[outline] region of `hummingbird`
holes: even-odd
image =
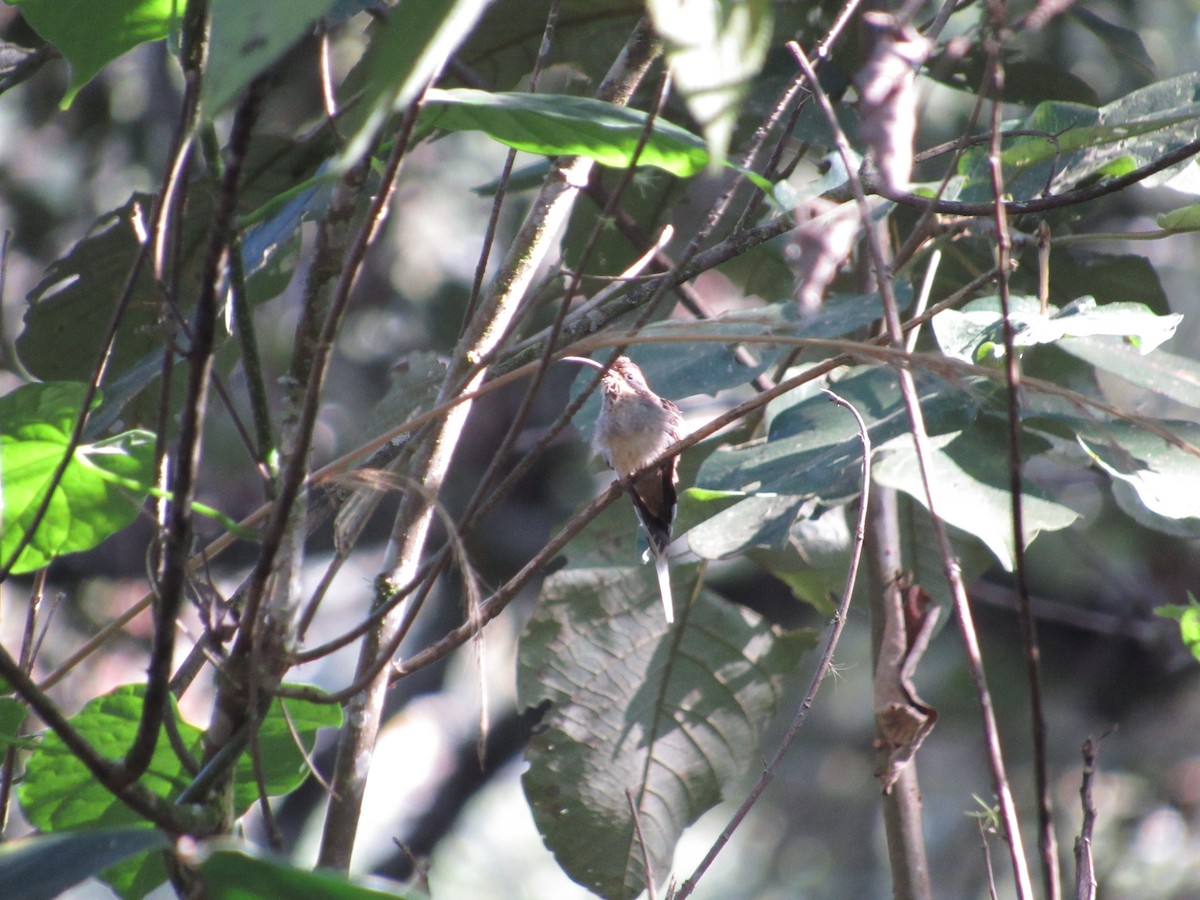
[[[608,368],[589,358],[568,356],[560,360],[590,366],[603,372],[601,383],[602,404],[593,435],[593,446],[619,478],[629,478],[628,489],[648,544],[647,558],[653,558],[666,620],[669,624],[674,622],[673,603],[666,553],[677,508],[677,456],[672,456],[649,469],[644,468],[663,451],[681,438],[682,415],[673,401],[657,396],[649,386],[640,368],[626,356],[617,357]]]

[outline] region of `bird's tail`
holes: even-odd
[[[674,619],[672,594],[669,567],[665,551],[654,554],[655,568],[667,624],[673,624]]]

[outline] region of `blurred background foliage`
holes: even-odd
[[[1153,613],[1200,587],[1197,542],[1144,529],[1120,512],[1103,478],[1038,472],[1083,519],[1072,528],[1043,534],[1030,549],[1031,584],[1042,637],[1052,783],[1062,848],[1069,848],[1079,820],[1080,744],[1102,734],[1095,855],[1105,898],[1200,898],[1200,680],[1175,624]],[[561,873],[539,839],[518,782],[532,717],[515,708],[515,645],[537,593],[531,590],[490,629],[487,688],[495,714],[483,773],[474,761],[478,687],[468,650],[401,682],[388,700],[392,717],[378,747],[355,867],[401,879],[426,875],[436,897],[563,898],[588,895]],[[69,69],[57,59],[0,98],[0,227],[8,234],[4,271],[0,395],[23,383],[30,358],[39,359],[38,377],[75,377],[91,360],[68,343],[17,355],[31,294],[50,265],[95,230],[96,219],[158,185],[182,87],[165,45],[139,45],[106,68],[61,111]],[[504,149],[479,134],[455,133],[418,146],[405,164],[384,237],[370,253],[339,339],[314,450],[318,465],[358,446],[410,401],[405,375],[452,349],[462,319]],[[696,894],[705,897],[881,898],[890,892],[873,767],[869,630],[864,605],[854,606],[835,671],[784,770]],[[1084,2],[1013,42],[1008,100],[1023,104],[1050,98],[1102,105],[1152,82],[1200,68],[1200,15],[1192,2]],[[976,795],[990,797],[975,702],[953,630],[937,636],[918,676],[922,696],[942,714],[920,755],[932,876],[939,896],[986,897],[982,845],[1000,846],[978,828]],[[1156,242],[1112,240],[1054,253],[1051,291],[1138,300],[1161,312],[1186,314],[1169,351],[1200,357],[1194,236]],[[556,441],[541,464],[467,542],[470,557],[483,584],[499,584],[541,547],[553,527],[595,492],[584,443],[576,434]],[[47,671],[144,591],[149,524],[139,521],[95,550],[56,561],[47,585],[58,611],[41,656]],[[971,588],[1019,805],[1032,810],[1026,687],[1010,577],[993,562]],[[564,5],[564,22],[542,90],[586,94],[619,48],[641,4],[610,2]],[[494,91],[521,88],[544,22],[545,3],[499,3],[460,54],[462,83],[477,79]],[[217,409],[209,420],[199,498],[237,519],[263,499],[227,416]],[[282,264],[261,274],[256,317],[266,370],[277,377],[287,370],[308,231]],[[980,61],[967,54],[922,78],[919,149],[958,137],[965,122]],[[474,411],[444,498],[451,512],[460,510],[511,419],[522,389],[517,386],[489,394]],[[313,36],[288,50],[265,110],[265,132],[302,134],[321,105]],[[736,308],[748,294],[787,296],[792,278],[776,248],[748,255],[695,285],[714,309]],[[821,626],[824,618],[754,566],[736,562],[713,571],[716,586],[786,627]],[[140,619],[89,663],[87,682],[62,681],[56,695],[72,710],[100,690],[142,677],[147,652],[145,623]],[[666,210],[685,237],[713,184],[672,182],[660,173],[639,174],[625,208],[648,232]],[[1188,202],[1169,188],[1126,190],[1088,208],[1074,230],[1125,233],[1151,229],[1156,214]],[[312,860],[322,788],[312,781],[281,804],[280,820],[297,860]],[[379,567],[368,549],[345,565],[313,631],[355,613],[337,602],[354,600]],[[773,49],[740,125],[751,128],[793,70],[789,58]],[[776,33],[818,34],[837,4],[779,3]],[[730,815],[723,805],[702,818],[679,846],[677,870],[689,871]],[[986,251],[966,241],[942,263],[938,287],[946,293],[978,272]],[[571,372],[554,372],[533,411],[529,441],[567,402]],[[821,77],[830,91],[845,87],[863,58],[853,29]],[[344,76],[362,51],[364,16],[333,33],[332,66]],[[297,676],[334,687],[349,679],[354,657],[343,653],[301,669]],[[14,640],[29,582],[17,578],[2,587],[4,641]],[[613,231],[592,258],[593,271],[611,273],[631,261],[630,242]],[[0,5],[0,32],[11,45],[42,47],[15,7]],[[249,557],[233,552],[210,572],[218,591],[238,585]],[[509,243],[529,196],[517,193],[500,217],[498,244]],[[591,206],[574,218],[563,245],[568,266],[595,213]],[[327,529],[313,536],[313,581],[333,546]],[[408,640],[418,648],[449,624],[430,616]],[[1110,379],[1105,388],[1133,404],[1159,402]],[[208,704],[200,691],[185,696],[184,713],[200,723]],[[1032,292],[1037,269],[1028,250],[1016,284]],[[691,398],[684,411],[701,421],[712,408],[709,398]],[[241,397],[240,370],[224,360],[232,394]],[[133,426],[151,413],[134,404],[122,413]],[[365,545],[378,547],[386,533],[380,518]],[[970,8],[951,24],[970,33]],[[1089,15],[1127,30],[1107,33]],[[672,105],[667,117],[686,122],[686,113]],[[439,591],[461,590],[450,575]],[[82,297],[81,318],[95,298]]]

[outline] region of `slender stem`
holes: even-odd
[[[242,164],[248,147],[250,130],[257,113],[257,98],[243,105],[235,119],[231,143],[231,154],[213,222],[191,329],[188,381],[180,421],[178,447],[172,467],[171,498],[162,546],[152,647],[142,711],[136,736],[123,761],[124,774],[131,782],[141,776],[150,765],[169,704],[169,685],[175,645],[176,620],[182,607],[187,562],[191,549],[193,503],[213,359],[218,311],[217,286],[232,227]],[[203,0],[192,0],[188,5],[184,24],[185,42],[182,52],[187,83],[185,105],[198,111],[199,88],[206,55],[207,3]]]
[[[984,671],[972,614],[961,572],[933,493],[930,471],[931,453],[923,416],[911,370],[901,364],[896,371],[908,417],[935,538],[954,603],[957,620],[982,716],[989,763],[1004,825],[1019,898],[1029,900],[1033,894],[1016,812],[1004,764],[994,710]],[[855,173],[851,149],[828,97],[822,89],[802,48],[793,40],[788,45],[808,79],[812,90],[835,137],[839,154],[850,176],[850,185],[866,226],[867,245],[877,276],[884,307],[884,320],[888,336],[896,350],[903,351],[904,332],[879,236],[871,224],[870,210],[862,183]]]
[[[1097,813],[1093,798],[1093,785],[1097,767],[1098,743],[1090,736],[1084,743],[1082,748],[1083,768],[1080,789],[1081,804],[1083,813],[1080,833],[1075,842],[1076,882],[1076,900],[1095,900],[1097,887],[1092,849],[1092,842]]]
[[[851,413],[856,422],[862,447],[862,473],[860,506],[843,594],[833,618],[822,654],[814,672],[807,692],[778,748],[758,780],[695,870],[683,883],[675,896],[679,900],[688,897],[773,779],[804,723],[820,688],[832,665],[834,654],[847,618],[861,559],[870,497],[871,442],[868,430],[862,417],[854,406],[831,391],[825,390],[831,400]]]
[[[1041,687],[1040,654],[1035,621],[1031,612],[1025,549],[1024,509],[1022,500],[1023,478],[1023,460],[1021,450],[1021,372],[1015,344],[1016,328],[1010,316],[1009,280],[1012,246],[1003,199],[1005,191],[1001,150],[1002,97],[1005,73],[998,39],[1004,26],[1004,0],[991,0],[988,5],[992,36],[986,43],[991,74],[990,94],[992,98],[991,141],[988,159],[994,202],[994,219],[997,242],[997,288],[1002,315],[1005,366],[1010,502],[1013,539],[1014,573],[1019,601],[1019,618],[1030,693],[1030,710],[1034,757],[1035,785],[1038,801],[1038,830],[1043,884],[1046,900],[1057,900],[1061,895],[1061,882],[1046,759],[1046,724]]]

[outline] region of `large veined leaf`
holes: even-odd
[[[68,107],[80,89],[113,60],[139,44],[165,38],[181,17],[186,4],[185,0],[9,0],[20,7],[27,21],[45,39],[56,46],[71,65],[71,82],[61,105]]]
[[[589,98],[546,94],[494,93],[465,89],[429,91],[421,122],[428,126],[458,131],[479,130],[508,147],[549,156],[581,155],[613,167],[627,167],[633,163],[640,139],[647,129],[646,113]],[[683,178],[697,173],[707,165],[710,158],[702,140],[679,126],[658,118],[637,160],[637,164],[658,167]]]
[[[992,417],[982,417],[968,430],[937,436],[930,441],[932,451],[928,471],[937,512],[942,520],[979,539],[1008,572],[1013,569],[1015,549],[1011,515],[1011,494],[1008,488],[1009,470],[1007,457],[1003,450],[1007,441],[1004,423]],[[873,468],[873,476],[881,484],[903,491],[928,508],[928,500],[912,441],[906,436],[880,448],[880,459]],[[1027,482],[1021,488],[1025,545],[1045,530],[1059,530],[1071,524],[1080,516],[1073,510],[1045,497],[1037,487]],[[1041,437],[1023,434],[1021,444],[1022,455],[1028,457],[1048,449],[1050,444]]]
[[[1090,338],[1072,338],[1061,341],[1059,345],[1064,351],[1101,369],[1116,374],[1129,383],[1194,408],[1200,408],[1200,364],[1196,360],[1159,349],[1146,355],[1127,341],[1094,337]]]
[[[823,614],[831,614],[834,609],[829,597],[837,594],[845,584],[851,539],[844,506],[829,510],[820,516],[814,516],[815,500],[780,495],[754,494],[687,531],[688,547],[703,559],[721,559],[744,555],[788,585],[794,596],[813,605]]]
[[[133,522],[148,491],[136,486],[153,484],[153,435],[144,431],[131,431],[96,442],[78,446],[54,490],[42,519],[11,569],[15,574],[37,570],[61,555],[89,549]],[[0,560],[7,564],[20,543],[30,534],[36,513],[47,496],[53,474],[62,461],[85,394],[85,385],[75,383],[27,384],[0,399]]]
[[[801,314],[794,303],[776,303],[759,308],[729,311],[705,320],[702,329],[698,329],[694,321],[667,318],[649,324],[640,331],[644,337],[670,336],[681,337],[702,330],[706,337],[726,337],[733,341],[739,338],[757,338],[746,344],[752,354],[759,355],[772,345],[761,342],[767,337],[830,339],[849,335],[880,319],[883,313],[879,294],[835,294],[827,295],[822,308],[810,314]],[[911,286],[906,281],[898,280],[894,284],[898,309],[902,311],[908,308],[913,298]],[[703,352],[703,345],[684,345],[684,351],[692,353]],[[665,343],[664,347],[680,345]]]
[[[568,875],[604,897],[635,897],[645,888],[644,852],[659,883],[669,874],[674,848],[684,828],[760,769],[760,734],[780,707],[782,682],[814,640],[808,632],[781,634],[749,612],[731,605],[703,588],[693,599],[699,567],[678,565],[673,573],[678,622],[669,628],[664,621],[652,567],[628,566],[636,557],[633,513],[625,509],[610,511],[572,546],[585,563],[548,578],[539,606],[521,642],[518,695],[522,705],[548,708],[528,750],[529,767],[522,779],[540,833]],[[644,847],[633,833],[636,813]]]
[[[45,277],[29,292],[24,327],[15,344],[25,368],[42,380],[86,380],[99,359],[103,340],[139,247],[135,221],[148,215],[153,200],[145,195],[134,195],[126,204],[101,216],[93,225],[91,233],[46,269]],[[158,312],[152,274],[143,266],[109,363],[110,372],[121,373],[162,343],[154,327]]]
[[[770,405],[771,418],[767,439],[716,451],[703,462],[695,484],[706,489],[816,497],[831,505],[859,494],[861,482],[861,445],[855,419],[825,396],[801,388]],[[864,419],[875,447],[909,430],[909,424],[894,372],[884,366],[856,371],[832,384],[831,388],[855,406]],[[918,376],[918,393],[930,432],[962,429],[974,418],[978,408],[977,399],[967,391],[933,376]]]
[[[649,0],[647,7],[656,31],[664,44],[675,86],[683,96],[693,117],[699,122],[705,134],[711,159],[718,163],[724,160],[749,83],[758,73],[766,57],[773,29],[773,17],[769,0]]]

